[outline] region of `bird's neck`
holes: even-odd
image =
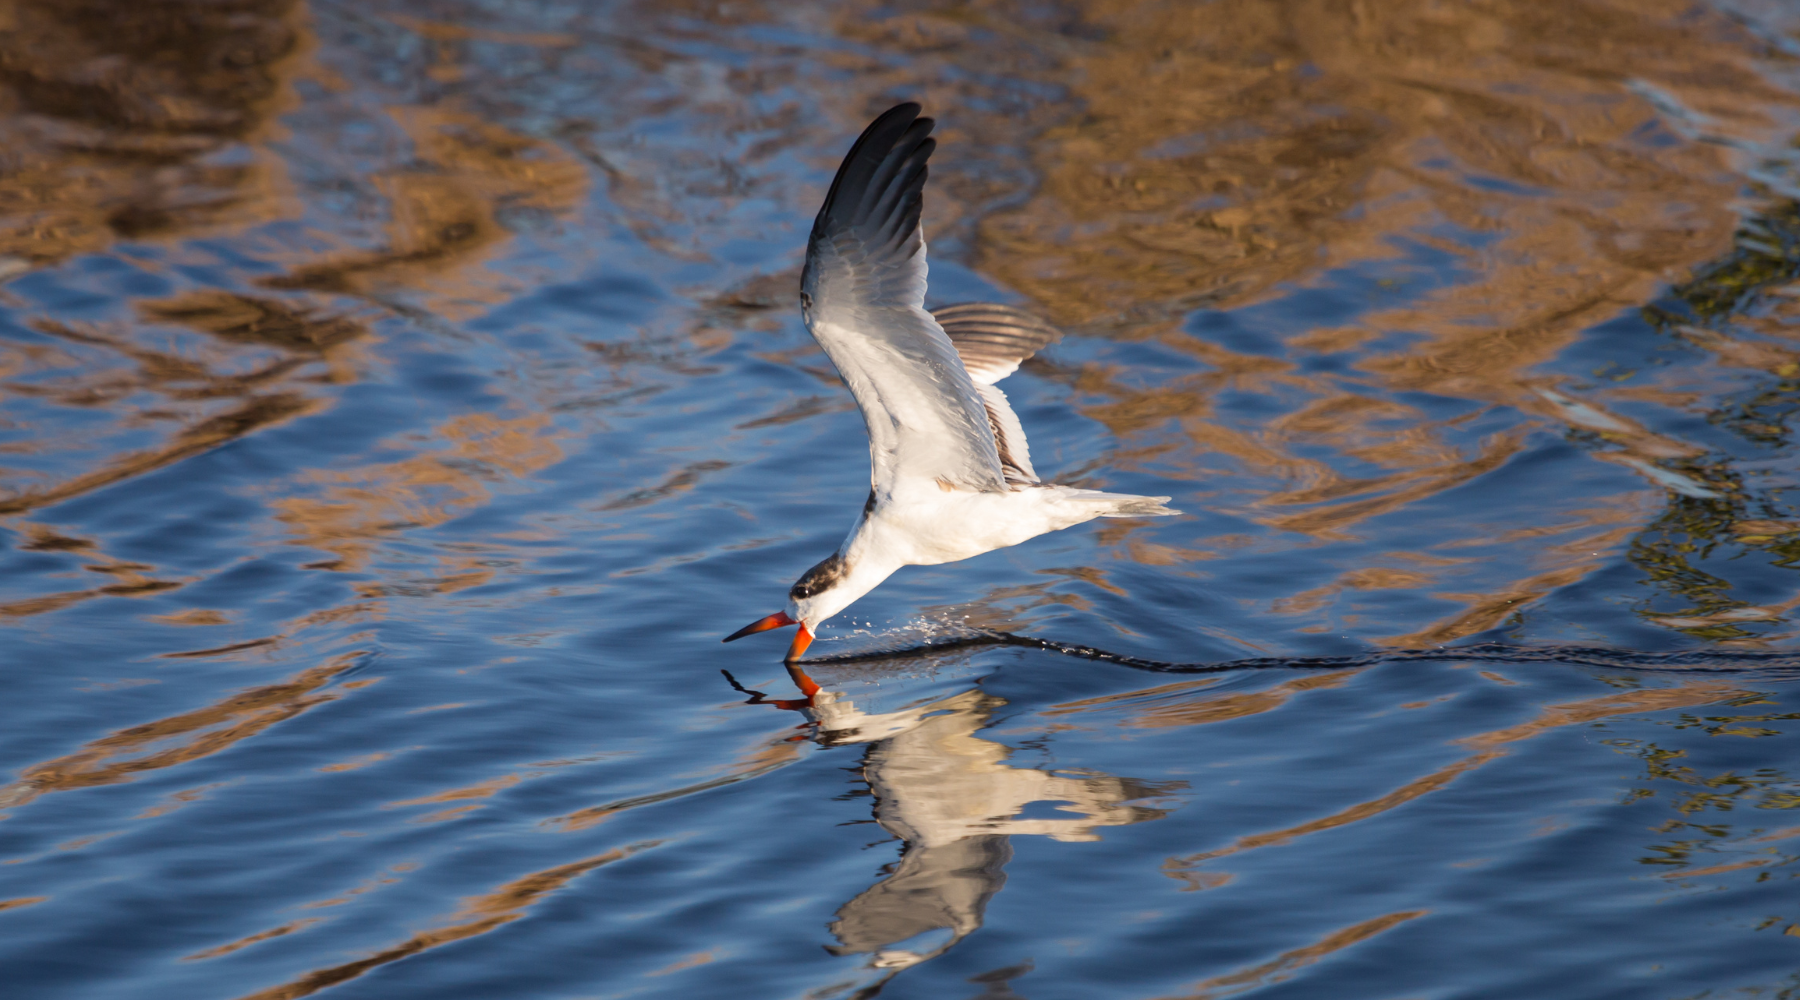
[[[834,585],[814,596],[803,610],[808,621],[816,624],[838,613],[879,585],[906,562],[881,543],[881,532],[869,530],[870,523],[865,519],[839,549],[843,559],[843,573]]]

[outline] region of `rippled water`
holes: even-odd
[[[1557,2],[569,3],[496,0],[17,0],[0,6],[0,712],[0,960],[9,998],[684,998],[1800,997],[1796,692],[1800,469],[1789,424],[1800,396],[1800,18],[1776,3]],[[1186,517],[1094,523],[961,564],[905,570],[824,630],[807,706],[769,637],[719,646],[843,536],[867,488],[862,423],[793,308],[802,239],[838,157],[873,111],[916,97],[943,123],[926,210],[934,304],[987,298],[1035,309],[1067,334],[1005,385],[1055,481],[1175,498]]]

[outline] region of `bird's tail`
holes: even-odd
[[[1078,504],[1102,508],[1089,516],[1108,517],[1130,517],[1175,515],[1183,512],[1164,506],[1172,497],[1152,497],[1112,493],[1058,486],[1063,499]]]

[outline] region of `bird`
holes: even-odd
[[[1058,334],[1052,326],[1023,310],[992,304],[967,304],[926,311],[927,262],[920,222],[935,124],[916,102],[904,102],[879,115],[859,136],[840,165],[810,232],[799,297],[804,325],[835,366],[862,412],[870,444],[871,488],[855,525],[835,551],[804,573],[790,589],[785,609],[757,620],[722,640],[728,642],[779,627],[799,626],[785,658],[790,665],[803,655],[821,625],[906,565],[937,565],[962,560],[1100,517],[1173,516],[1167,498],[1117,494],[1043,482],[1033,468],[1023,428],[997,384]]]

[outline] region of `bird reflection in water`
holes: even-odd
[[[910,658],[902,668],[886,657],[878,670],[814,667],[818,680],[793,663],[786,666],[803,699],[773,699],[741,687],[752,702],[805,713],[811,739],[825,747],[866,744],[860,775],[874,797],[873,820],[903,843],[899,860],[886,877],[842,905],[829,929],[839,942],[827,949],[837,955],[870,954],[868,968],[880,976],[856,995],[869,996],[893,974],[942,954],[982,925],[986,904],[1005,885],[1013,835],[1042,835],[1062,842],[1099,841],[1098,827],[1126,825],[1161,818],[1168,812],[1139,802],[1164,796],[1186,785],[1089,773],[1073,776],[1009,763],[1012,747],[976,735],[1008,701],[974,684],[946,697],[923,696],[894,710],[880,711],[907,687],[893,682],[932,676],[949,656],[922,663]]]

